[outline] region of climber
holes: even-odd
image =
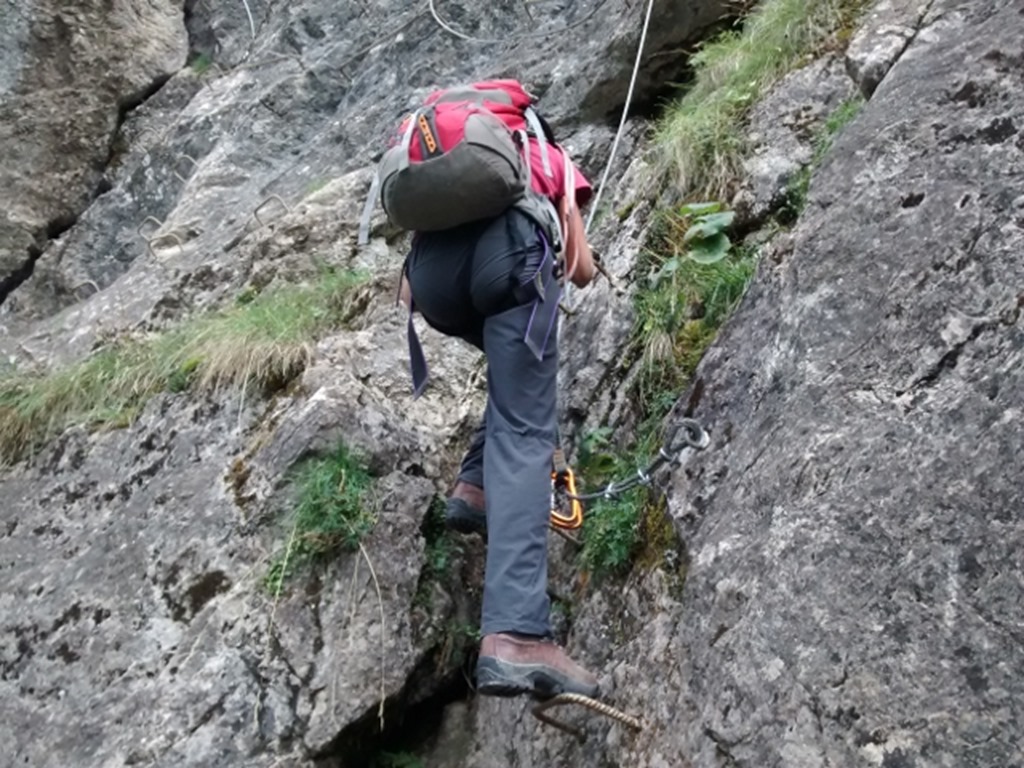
[[[497,216],[438,231],[416,231],[403,274],[401,297],[411,311],[414,307],[435,330],[466,341],[484,352],[488,361],[487,402],[484,417],[464,458],[445,513],[449,527],[488,534],[481,626],[482,639],[476,671],[478,692],[503,697],[527,692],[542,699],[566,692],[592,697],[598,694],[597,678],[572,661],[561,647],[552,642],[547,591],[547,541],[551,463],[556,441],[557,314],[562,279],[582,288],[594,278],[595,268],[579,208],[591,198],[592,187],[560,147],[533,131],[528,140],[529,182],[533,191],[554,205],[560,225],[554,234],[518,207],[510,207]],[[556,260],[555,239],[562,239],[565,264]]]

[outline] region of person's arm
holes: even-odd
[[[411,291],[411,287],[405,274],[403,272],[399,293],[399,300],[407,309],[411,308],[412,296]]]
[[[578,287],[584,287],[592,281],[596,273],[592,252],[586,237],[585,226],[580,210],[576,205],[569,206],[564,196],[559,205],[559,214],[565,224],[565,239],[566,271],[571,282]]]

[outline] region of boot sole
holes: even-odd
[[[599,695],[599,686],[579,683],[549,666],[538,664],[517,664],[490,657],[483,657],[478,660],[476,668],[477,690],[481,695],[509,697],[527,693],[539,699],[548,699],[563,693],[572,693],[594,698]]]

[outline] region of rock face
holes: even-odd
[[[42,243],[69,227],[104,185],[103,174],[111,154],[114,136],[124,111],[136,105],[182,66],[188,46],[181,6],[171,0],[133,0],[65,2],[45,1],[7,4],[0,33],[3,51],[0,67],[0,147],[5,158],[0,176],[0,302],[13,286],[6,278],[40,253]]]
[[[1019,674],[1024,664],[1020,551],[1023,541],[1020,424],[1022,409],[1021,249],[1024,243],[1019,183],[1024,167],[1021,17],[1019,3],[934,2],[911,43],[813,177],[807,209],[794,230],[771,247],[745,300],[702,364],[690,408],[713,434],[711,448],[686,462],[672,480],[671,509],[690,557],[682,590],[665,572],[643,573],[588,598],[573,627],[579,656],[602,671],[613,701],[646,719],[639,736],[596,719],[583,720],[591,737],[583,749],[559,732],[541,730],[520,705],[482,702],[480,719],[495,727],[479,741],[470,766],[614,764],[638,766],[1018,766],[1024,759]],[[522,746],[506,761],[499,748],[511,734]]]
[[[611,130],[600,122],[620,108],[643,17],[636,3],[595,0],[544,9],[437,2],[441,20],[457,32],[492,42],[459,39],[413,3],[294,2],[74,3],[40,0],[19,6],[2,26],[0,150],[18,161],[4,164],[0,336],[5,368],[56,367],[79,359],[114,334],[156,331],[270,285],[308,278],[323,263],[367,272],[350,326],[320,341],[302,375],[269,400],[237,390],[156,398],[129,427],[98,432],[75,428],[1,475],[5,500],[0,511],[0,736],[14,765],[363,766],[421,721],[441,723],[444,704],[466,694],[462,666],[477,620],[480,547],[436,550],[427,510],[449,480],[460,448],[481,411],[480,355],[423,332],[433,376],[429,395],[411,402],[401,314],[392,307],[403,242],[377,226],[371,248],[357,252],[353,240],[374,154],[398,117],[434,83],[507,75],[520,77],[545,96],[541,106],[596,176]],[[373,507],[378,521],[361,549],[303,573],[276,599],[264,586],[269,566],[286,545],[295,495],[290,472],[302,459],[329,452],[342,441],[364,456],[374,476]],[[656,3],[648,52],[665,54],[689,44],[729,9],[726,2]],[[686,61],[670,54],[648,57],[637,98],[652,99],[664,76],[676,76]]]
[[[865,97],[870,97],[893,65],[904,52],[917,33],[923,19],[931,4],[917,0],[884,0],[873,8],[851,41],[846,54],[846,69]]]
[[[247,276],[234,246],[332,179],[366,167],[397,120],[435,84],[513,74],[543,96],[542,107],[562,136],[570,136],[584,119],[604,119],[621,105],[643,19],[641,9],[624,2],[589,0],[564,9],[494,8],[487,4],[437,3],[440,19],[467,41],[441,27],[425,9],[404,2],[342,3],[307,0],[279,10],[263,0],[233,3],[189,2],[186,7],[193,62],[130,116],[110,148],[116,109],[103,136],[104,156],[111,155],[101,195],[74,226],[47,248],[34,277],[4,303],[10,326],[24,336],[22,318],[53,318],[32,327],[33,338],[23,346],[35,358],[48,359],[54,347],[63,354],[67,329],[85,330],[75,338],[85,348],[98,332],[88,297],[103,290],[104,332],[151,321],[152,304],[165,306],[183,289],[177,280],[194,272],[200,259],[237,289]],[[728,3],[693,0],[685,3],[656,2],[647,51],[674,50],[723,15]],[[648,56],[638,98],[685,65],[679,55]],[[574,142],[574,150],[583,157],[593,156],[595,174],[604,160],[598,154],[609,138],[606,131],[579,134],[589,143]],[[114,282],[130,271],[148,286],[125,295]],[[58,139],[41,135],[39,152],[60,152]],[[0,137],[5,153],[21,147],[18,136]],[[60,130],[59,136],[95,142],[73,127]],[[65,206],[60,233],[82,209]],[[95,195],[98,170],[88,191]]]
[[[1024,541],[1019,475],[1024,461],[1017,436],[1022,405],[1020,301],[1024,274],[1018,256],[1024,240],[1017,183],[1024,171],[1023,102],[1019,4],[935,2],[916,37],[812,181],[810,202],[787,250],[770,263],[703,373],[708,394],[696,410],[717,435],[705,461],[688,469],[693,483],[680,482],[677,513],[693,544],[685,620],[678,637],[687,651],[679,667],[694,718],[682,743],[694,761],[706,765],[718,752],[743,765],[1013,765],[1024,759],[1015,670],[1024,665],[1021,625],[1014,615],[1024,593],[1016,552]]]
[[[763,221],[785,203],[789,188],[800,171],[814,161],[816,137],[829,117],[855,94],[855,88],[837,58],[828,56],[810,63],[787,76],[751,111],[749,122],[749,155],[744,162],[744,172],[749,182],[733,201],[733,206],[746,218],[753,221]]]
[[[79,358],[112,333],[170,328],[192,313],[233,303],[242,292],[306,278],[324,263],[367,272],[350,325],[321,340],[301,374],[269,399],[234,390],[156,397],[128,428],[69,431],[0,476],[0,739],[13,766],[369,766],[376,753],[416,750],[427,768],[575,765],[911,768],[1024,765],[1020,671],[1024,666],[1021,455],[1024,204],[1024,60],[1019,3],[993,0],[880,3],[846,53],[847,82],[835,57],[793,73],[753,112],[750,130],[757,147],[746,184],[756,219],[770,211],[788,177],[810,159],[813,131],[856,86],[871,97],[816,171],[799,221],[765,247],[758,276],[675,410],[701,419],[713,437],[709,450],[689,457],[668,481],[677,557],[609,583],[579,587],[572,552],[553,539],[552,589],[576,596],[569,640],[572,656],[599,673],[608,700],[644,720],[642,733],[568,711],[589,737],[585,746],[533,719],[523,702],[472,698],[463,675],[475,625],[481,546],[467,541],[439,546],[429,512],[482,405],[480,356],[423,330],[434,383],[422,400],[409,400],[402,315],[391,306],[403,242],[377,220],[371,248],[355,250],[354,231],[381,135],[434,82],[509,75],[528,81],[591,175],[600,173],[611,132],[603,121],[620,109],[646,4],[609,0],[547,4],[436,3],[437,19],[422,4],[297,2],[73,3],[39,0],[5,10],[0,78],[5,183],[0,267],[8,289],[0,341],[6,364],[48,366]],[[266,570],[288,541],[293,467],[344,442],[362,455],[374,477],[375,526],[361,549],[302,572],[277,599],[265,587]],[[570,298],[562,365],[566,435],[601,424],[629,430],[630,301],[605,281]],[[618,288],[627,288],[658,197],[643,159],[643,126],[632,127],[625,146],[635,152],[593,230]],[[676,55],[734,4],[657,1],[638,102],[651,103],[686,62]],[[24,257],[39,258],[25,283]]]

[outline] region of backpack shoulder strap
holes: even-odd
[[[560,255],[565,266],[564,280],[569,281],[574,273],[577,265],[579,244],[574,237],[570,237],[570,233],[572,214],[577,208],[575,189],[575,168],[567,152],[562,148],[563,168],[563,198],[564,202],[560,209],[564,211],[564,216],[559,211],[558,220],[563,236],[562,242],[563,250]],[[571,245],[571,253],[565,250]]]
[[[553,130],[549,122],[545,119],[543,115],[534,110],[537,119],[543,132],[543,134],[551,144],[558,144]]]
[[[549,178],[553,177],[547,146],[549,140],[538,115],[532,107],[527,107],[524,111],[524,116],[528,126],[537,138],[542,160],[543,169],[545,173]]]
[[[361,246],[369,243],[370,224],[380,191],[381,182],[379,168],[373,176],[360,219],[357,240],[357,244]],[[398,170],[404,170],[410,166],[409,151],[413,134],[417,126],[418,119],[421,117],[423,110],[417,109],[409,118],[397,148],[399,147]]]
[[[370,224],[372,216],[380,189],[380,179],[379,174],[375,171],[372,178],[370,186],[360,219],[358,231],[357,244],[361,246],[368,244],[369,240]]]

